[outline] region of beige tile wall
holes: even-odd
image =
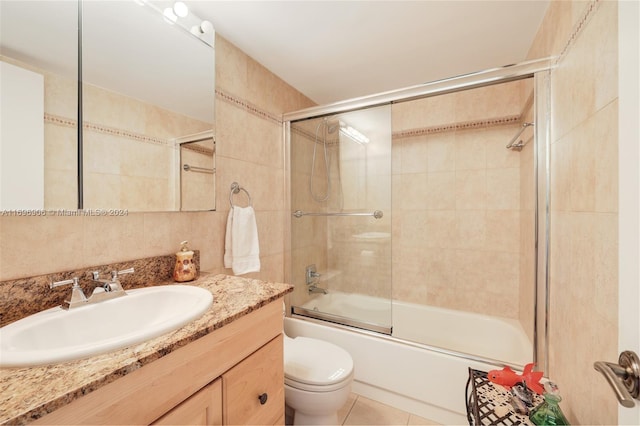
[[[394,267],[393,298],[405,301],[518,319],[519,311],[521,232],[521,186],[533,180],[523,181],[521,168],[522,154],[504,148],[520,127],[519,121],[508,125],[485,125],[466,130],[455,130],[455,125],[521,116],[532,88],[530,81],[520,81],[393,105],[393,134],[413,129],[451,126],[452,130],[420,136],[393,138],[393,263]],[[526,196],[534,196],[530,189]]]
[[[390,299],[392,295],[391,234],[392,211],[391,204],[391,126],[390,107],[384,106],[343,115],[345,121],[367,118],[372,124],[365,132],[371,141],[364,146],[340,133],[340,161],[333,170],[339,171],[340,177],[335,184],[341,184],[343,200],[342,204],[345,211],[370,213],[379,210],[383,212],[383,217],[379,218],[357,216],[353,217],[328,217],[328,256],[329,268],[340,272],[328,283],[331,289]]]
[[[374,296],[389,299],[391,295],[391,196],[390,191],[391,155],[390,138],[391,132],[389,106],[342,114],[339,118],[346,123],[363,122],[370,126],[364,131],[371,140],[365,147],[340,133],[328,133],[326,137],[330,169],[330,191],[327,201],[317,201],[312,198],[309,188],[312,165],[313,169],[314,194],[320,199],[327,195],[327,174],[324,159],[324,126],[322,118],[293,123],[291,146],[292,166],[291,174],[292,209],[314,212],[323,211],[363,212],[384,211],[381,220],[370,217],[305,217],[292,220],[292,275],[295,283],[305,282],[304,274],[306,265],[315,264],[321,276],[319,286],[330,290]],[[303,285],[294,291],[294,305],[303,304],[309,297]],[[379,238],[369,238],[371,232],[385,233]],[[330,123],[337,123],[337,118],[331,118]],[[315,146],[315,162],[312,158]]]
[[[58,120],[45,120],[45,208],[61,208],[73,209],[77,208],[77,167],[76,152],[77,130],[76,126],[77,116],[77,82],[54,74],[45,72],[45,95],[44,99],[45,115],[55,116]]]
[[[175,169],[179,158],[179,152],[172,139],[210,130],[214,124],[201,121],[85,83],[83,90],[83,120],[91,126],[85,125],[83,133],[84,166],[84,208],[118,208],[133,211],[170,211],[179,209],[179,198],[175,188],[179,183],[179,175]]]
[[[312,175],[311,170],[313,165],[313,186],[316,197],[322,200],[327,194],[326,178],[327,178],[323,144],[316,144],[316,130],[321,141],[324,136],[323,129],[318,129],[321,120],[310,120],[292,124],[291,143],[290,153],[291,157],[291,209],[309,212],[319,212],[328,211],[327,203],[317,203],[312,197],[309,189],[310,181]],[[291,218],[291,247],[290,282],[297,284],[305,282],[305,266],[315,264],[317,271],[323,274],[320,287],[329,288],[327,281],[332,275],[328,270],[328,222],[327,217],[319,216],[306,216],[301,219]],[[310,297],[304,285],[296,285],[291,297],[292,304],[299,306],[305,303]],[[337,134],[327,135],[327,154],[333,158],[332,166],[336,166],[335,162],[339,152]],[[333,191],[329,192],[332,201],[339,195],[334,184]],[[316,159],[314,164],[313,158],[314,146],[316,151]]]
[[[535,222],[536,218],[535,205],[536,194],[534,162],[534,153],[535,149],[532,131],[525,133],[523,140],[526,144],[520,153],[520,216],[519,275],[519,297],[518,318],[530,341],[534,341],[534,301],[536,296],[535,281],[536,257]],[[522,117],[525,122],[534,122],[533,103],[533,97]]]
[[[238,181],[251,192],[256,211],[260,241],[262,271],[247,276],[279,281],[284,280],[284,176],[284,168],[281,123],[268,117],[280,117],[283,112],[309,107],[313,103],[220,36],[216,38],[216,79],[219,95],[216,102],[217,176],[217,212],[132,213],[124,217],[48,217],[42,218],[0,217],[0,280],[36,275],[111,262],[177,252],[181,240],[189,240],[192,248],[201,250],[201,263],[203,270],[232,273],[222,266],[225,225],[229,208],[228,197],[231,182]]]
[[[559,384],[564,399],[561,405],[572,424],[617,424],[617,402],[612,391],[592,365],[597,360],[617,360],[618,224],[617,203],[618,192],[617,77],[617,2],[552,1],[530,52],[531,58],[563,53],[551,75],[552,101],[551,188],[550,263],[549,376]]]

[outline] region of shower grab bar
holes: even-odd
[[[298,210],[291,214],[297,218],[304,216],[372,216],[377,219],[383,218],[383,212],[380,210],[376,210],[372,213],[366,212],[359,213],[337,212],[319,212],[317,213],[305,212]]]
[[[204,173],[215,174],[216,170],[214,167],[213,169],[194,166],[190,166],[189,164],[184,164],[183,166],[183,170],[187,171],[200,172]]]
[[[521,140],[519,143],[515,143],[523,132],[524,132],[527,127],[535,125],[534,124],[530,122],[526,122],[524,123],[523,123],[519,131],[518,132],[510,141],[506,146],[507,149],[512,149],[521,150],[524,146],[524,145]]]

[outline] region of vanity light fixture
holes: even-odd
[[[153,11],[161,14],[167,23],[187,32],[194,36],[207,45],[213,47],[215,40],[215,33],[213,24],[207,20],[203,20],[195,14],[189,10],[188,6],[182,1],[174,1],[170,7],[161,8],[168,2],[155,0],[133,0],[147,6]]]

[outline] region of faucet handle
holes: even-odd
[[[59,287],[62,285],[73,284],[73,288],[77,288],[81,286],[78,283],[78,277],[74,277],[72,278],[67,280],[52,282],[49,283],[49,288],[54,288]]]
[[[55,282],[51,282],[49,286],[53,289],[54,288],[60,286],[69,284],[73,284],[71,296],[69,300],[65,300],[62,305],[62,308],[66,310],[70,308],[87,302],[87,298],[79,285],[79,281],[78,277],[74,277],[74,278],[66,280]]]
[[[112,279],[115,280],[116,280],[119,275],[129,274],[133,274],[135,271],[133,267],[130,268],[118,271],[111,271]]]
[[[117,272],[117,275],[130,274],[134,273],[135,271],[133,267],[123,270]]]
[[[78,277],[72,277],[74,278],[55,282],[50,282],[49,285],[50,289],[51,289],[64,285],[73,284],[73,288],[75,288],[79,287],[79,281]]]

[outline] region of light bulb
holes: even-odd
[[[177,17],[181,17],[182,18],[187,16],[189,12],[187,5],[183,2],[182,1],[178,1],[173,4],[173,11]]]
[[[174,13],[172,9],[173,8],[165,8],[163,12],[163,15],[166,21],[172,24],[173,24],[177,21],[177,17]]]
[[[201,32],[205,34],[212,33],[214,29],[213,24],[209,21],[205,20],[204,19],[200,25]]]

